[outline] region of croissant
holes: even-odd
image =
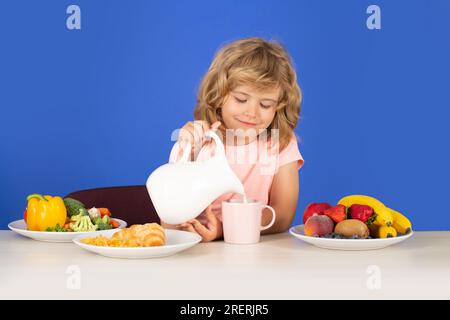
[[[158,223],[148,223],[143,225],[132,225],[131,227],[122,229],[114,233],[110,239],[100,236],[93,238],[87,238],[83,239],[83,243],[100,246],[121,247],[140,247],[161,246],[166,243],[166,238],[164,230]]]

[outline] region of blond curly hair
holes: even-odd
[[[271,129],[279,129],[278,144],[279,151],[283,150],[288,144],[294,134],[293,130],[296,126],[299,118],[301,106],[302,94],[297,82],[297,76],[291,59],[285,48],[278,41],[270,41],[254,37],[237,40],[222,47],[216,54],[207,72],[201,82],[198,92],[197,102],[194,112],[194,119],[207,121],[211,125],[218,120],[223,123],[221,108],[228,93],[240,85],[248,85],[260,90],[279,87],[281,91],[274,118],[267,130],[267,136],[270,140]],[[223,125],[219,129],[223,138],[225,135],[225,129]]]

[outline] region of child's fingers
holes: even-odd
[[[196,120],[195,122],[194,120],[194,126],[195,124],[198,128],[202,138],[205,134],[208,131],[212,130],[216,130],[220,127],[221,123],[222,122],[218,121],[214,122],[210,127],[207,121],[200,120]]]
[[[212,131],[216,132],[219,127],[221,126],[221,122],[220,121],[216,121],[216,123],[215,121],[207,131]],[[205,143],[209,144],[210,143],[214,140],[209,136],[208,136],[206,137],[205,138]]]
[[[182,224],[181,227],[182,230],[185,231],[196,233],[197,233],[192,224],[188,223],[184,223],[186,224]]]
[[[186,140],[190,142],[192,146],[198,146],[200,143],[204,135],[204,131],[205,131],[203,122],[207,123],[206,122],[206,121],[197,120],[193,122],[191,121],[187,122],[180,130],[179,132],[178,141],[180,141],[180,144],[183,148],[186,144]]]
[[[217,217],[216,213],[212,210],[212,206],[208,207],[210,208],[207,208],[205,215],[207,219],[206,227],[211,233],[215,233],[220,229],[220,225],[219,224],[221,223]]]
[[[206,121],[196,120],[195,122],[194,120],[193,126],[194,132],[193,130],[194,138],[195,142],[201,144],[202,141],[204,137],[206,131],[209,129]]]
[[[205,214],[208,220],[212,220],[216,219],[216,217],[214,211],[215,210],[213,205],[211,205],[207,207]]]
[[[212,130],[216,131],[214,130],[216,130],[221,126],[221,122],[220,121],[216,121],[216,122],[212,124],[211,129]]]
[[[205,136],[207,131],[213,130],[215,131],[221,125],[220,121],[216,121],[211,127],[209,126],[208,122],[201,120],[197,120],[195,121],[194,122],[194,129],[195,127],[194,135],[194,139],[196,142],[196,150],[199,151],[205,144],[209,144],[211,139],[210,138],[210,137]]]
[[[180,130],[178,141],[184,140],[188,140],[191,144],[196,143],[200,143],[204,138],[206,132],[210,130],[217,130],[221,124],[220,120],[215,122],[210,127],[207,121],[201,120],[195,120],[194,122],[190,121],[183,126]]]
[[[220,202],[219,204],[211,205],[211,208],[212,212],[221,212],[222,208],[222,204]]]
[[[192,125],[190,125],[189,123],[187,124],[179,130],[178,139],[178,140],[182,146],[186,141],[188,141],[192,144],[194,141],[194,137]]]
[[[201,223],[197,220],[195,218],[192,222],[192,224],[196,232],[201,235],[204,239],[209,239],[211,236],[211,232]]]

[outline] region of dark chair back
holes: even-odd
[[[73,192],[65,196],[73,198],[82,202],[86,207],[88,209],[92,207],[105,207],[110,209],[113,218],[115,217],[126,221],[129,226],[133,224],[141,224],[155,222],[160,223],[160,220],[152,203],[147,190],[145,186],[138,185],[140,186],[124,186],[90,189]]]

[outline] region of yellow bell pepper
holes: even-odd
[[[26,221],[28,230],[35,231],[45,231],[49,228],[55,228],[58,223],[62,228],[65,223],[67,215],[66,207],[65,207],[63,199],[60,197],[54,197],[47,195],[43,196],[38,194],[33,194],[27,197],[28,202],[27,209],[27,217]]]

